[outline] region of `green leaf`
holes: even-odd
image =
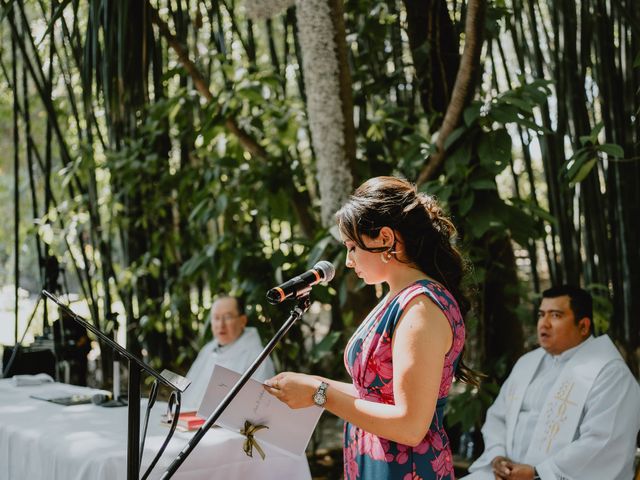
[[[557,219],[546,210],[538,205],[535,204],[532,199],[523,199],[515,197],[508,199],[512,204],[521,209],[529,211],[533,217],[537,218],[552,224],[557,224]]]
[[[533,106],[528,102],[524,100],[513,95],[506,95],[503,99],[504,102],[514,106],[525,112],[529,113],[533,111]]]
[[[290,359],[295,361],[297,358],[300,350],[300,346],[296,343],[292,342],[287,342],[287,355]]]
[[[201,252],[196,254],[184,263],[180,268],[180,275],[187,277],[191,277],[195,273],[200,270],[204,263],[208,261],[209,257],[207,256],[206,252]]]
[[[307,259],[307,267],[310,268],[317,263],[320,259],[324,257],[324,253],[330,243],[334,240],[331,234],[328,234],[325,236],[315,244],[309,253]]]
[[[459,203],[459,211],[460,215],[466,215],[470,211],[475,199],[475,195],[473,190],[469,190],[461,199]]]
[[[444,145],[444,149],[447,150],[452,144],[456,142],[456,141],[466,130],[465,128],[461,127],[460,127],[451,132],[451,133],[445,140]]]
[[[469,143],[465,142],[448,154],[445,163],[445,170],[449,176],[454,176],[456,175],[461,176],[466,176],[471,156],[471,149]]]
[[[466,219],[466,224],[469,225],[470,232],[473,238],[480,239],[493,227],[498,225],[494,223],[492,214],[487,206],[483,204],[480,208],[476,208],[470,211]]]
[[[547,133],[548,131],[543,127],[537,124],[533,121],[529,119],[525,118],[519,118],[517,122],[519,124],[525,127],[535,131],[539,133]]]
[[[228,203],[228,197],[224,194],[220,194],[216,200],[216,210],[219,212],[223,212],[226,210]]]
[[[36,47],[39,47],[42,42],[50,33],[54,26],[56,22],[62,15],[66,7],[72,0],[63,0],[61,4],[59,4],[56,10],[51,19],[48,23],[47,28],[43,33],[40,39],[36,44]],[[1,22],[5,14],[4,10],[3,8],[2,14],[0,20]]]
[[[624,158],[624,149],[617,144],[613,144],[607,143],[605,144],[597,145],[596,150],[602,151],[606,153],[610,156],[617,158]]]
[[[478,154],[481,164],[487,168],[492,174],[496,175],[502,171],[508,165],[511,158],[511,137],[505,129],[499,129],[487,133],[481,137],[478,149]]]
[[[501,208],[495,213],[502,217],[510,231],[514,241],[524,247],[526,247],[530,239],[539,237],[540,233],[534,218],[523,210],[514,206],[506,204],[503,204]]]
[[[569,182],[570,186],[573,186],[585,179],[592,169],[596,164],[598,158],[592,158],[586,162],[581,165],[577,172]]]
[[[575,184],[574,179],[584,164],[593,158],[593,151],[590,147],[585,147],[577,151],[572,157],[563,164],[562,168],[564,172],[564,176],[568,182]]]
[[[319,343],[315,345],[309,353],[312,363],[316,363],[328,355],[332,353],[334,347],[341,336],[341,332],[331,332],[323,338]]]
[[[489,117],[498,122],[503,124],[519,122],[520,118],[518,115],[518,109],[515,107],[507,104],[501,103],[497,103],[492,106],[489,112]]]
[[[478,178],[470,181],[469,184],[473,189],[478,190],[496,190],[497,186],[495,181],[492,177],[491,179],[487,178]]]
[[[463,116],[464,122],[467,127],[471,126],[480,116],[480,110],[481,106],[479,102],[475,102],[464,110]]]

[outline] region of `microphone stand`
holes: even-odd
[[[275,347],[277,343],[281,340],[290,328],[310,307],[309,288],[299,293],[296,306],[291,312],[289,317],[275,335],[224,398],[215,410],[208,418],[167,469],[161,478],[162,480],[171,478],[180,466],[217,420],[253,374]]]
[[[176,392],[183,392],[190,384],[189,380],[165,369],[160,374],[106,335],[95,326],[74,312],[54,295],[43,289],[41,294],[55,303],[75,321],[93,333],[116,352],[127,359],[129,368],[128,393],[128,423],[127,446],[127,480],[138,480],[139,476],[141,452],[140,447],[140,412],[141,392],[140,385],[141,375],[143,371],[154,377],[161,383]]]

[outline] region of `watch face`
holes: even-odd
[[[320,392],[316,392],[313,397],[313,399],[316,405],[321,406],[325,404],[326,402],[326,396]]]

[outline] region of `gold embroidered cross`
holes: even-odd
[[[573,382],[565,382],[560,388],[554,396],[554,399],[559,401],[557,409],[556,417],[549,426],[547,438],[548,438],[546,450],[548,452],[550,451],[552,443],[555,437],[559,432],[562,424],[567,418],[565,414],[568,406],[576,406],[576,403],[570,400],[570,396],[575,383]]]

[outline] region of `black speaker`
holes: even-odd
[[[56,362],[54,354],[52,350],[44,348],[22,347],[18,347],[18,353],[9,366],[9,370],[5,373],[5,377],[9,377],[20,374],[29,374],[46,373],[55,379],[55,368]],[[6,368],[12,356],[15,347],[11,346],[4,346],[2,369]]]

